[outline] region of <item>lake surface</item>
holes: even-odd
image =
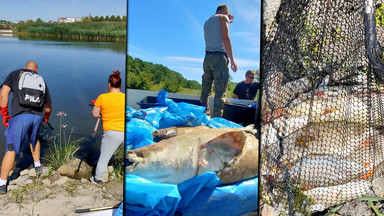
[[[98,95],[108,92],[108,79],[110,74],[115,70],[119,70],[122,74],[123,86],[125,85],[125,65],[126,49],[125,42],[70,41],[57,41],[50,39],[38,37],[20,37],[13,35],[0,35],[0,82],[2,83],[8,74],[13,71],[24,67],[26,63],[31,60],[35,61],[39,67],[38,73],[43,76],[51,92],[53,110],[49,122],[55,128],[50,135],[52,136],[59,132],[59,116],[57,116],[58,111],[64,111],[67,115],[63,118],[62,123],[66,125],[67,135],[73,127],[74,129],[75,138],[82,137],[86,137],[87,141],[82,145],[80,154],[94,160],[98,158],[98,153],[93,153],[98,151],[100,145],[102,129],[102,125],[100,123],[96,137],[91,136],[97,120],[91,116],[92,107],[89,104],[91,100],[96,99]],[[1,161],[5,151],[5,141],[4,134],[5,128],[1,122],[0,129],[0,159]],[[42,157],[48,153],[47,148],[50,144],[43,143]],[[29,147],[26,145],[25,155],[29,152]]]

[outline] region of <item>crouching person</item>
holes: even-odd
[[[5,132],[6,144],[6,148],[2,163],[0,185],[0,194],[4,194],[7,193],[7,181],[9,173],[13,168],[16,154],[20,154],[21,146],[27,135],[29,140],[36,174],[42,174],[42,165],[40,162],[40,144],[37,138],[39,128],[42,122],[48,122],[51,112],[51,97],[47,85],[41,76],[37,75],[38,67],[34,61],[29,61],[24,68],[11,72],[6,78],[1,86],[0,99],[0,106],[3,124],[7,128]],[[12,114],[10,117],[8,110],[8,106],[9,96],[12,91],[11,109],[12,107]]]

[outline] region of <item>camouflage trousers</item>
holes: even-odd
[[[228,58],[225,53],[209,53],[211,54],[206,54],[204,59],[203,66],[204,73],[202,77],[202,91],[200,99],[205,106],[206,104],[208,111],[209,109],[208,98],[212,91],[212,85],[214,82],[214,103],[213,112],[210,111],[211,117],[221,117],[222,115],[223,108],[226,97],[226,92],[228,84],[229,78],[229,71],[228,66],[229,62]]]

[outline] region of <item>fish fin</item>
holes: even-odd
[[[144,160],[144,159],[141,154],[136,154],[136,152],[131,150],[127,151],[126,152],[126,158],[131,164],[128,166],[126,166],[126,173],[129,173],[133,171],[138,164],[143,162]]]
[[[241,131],[232,131],[223,134],[217,137],[202,145],[199,152],[198,157],[199,164],[198,165],[198,169],[197,173],[200,174],[209,171],[213,171],[217,172],[225,167],[238,155],[242,152],[246,138],[245,132]]]
[[[249,125],[243,128],[241,128],[241,130],[255,135],[257,133],[257,129],[255,128],[255,124],[249,124]]]

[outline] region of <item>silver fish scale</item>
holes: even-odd
[[[270,201],[272,205],[289,215],[308,215],[357,198],[369,193],[373,180],[384,175],[384,63],[383,53],[375,46],[376,42],[384,45],[384,17],[380,17],[378,25],[373,24],[369,21],[376,19],[370,14],[365,14],[365,1],[357,0],[293,0],[289,1],[267,0],[264,4],[264,23],[261,72],[261,122],[260,183],[262,200]],[[384,6],[373,9],[384,11]],[[374,27],[378,33],[375,40]]]

